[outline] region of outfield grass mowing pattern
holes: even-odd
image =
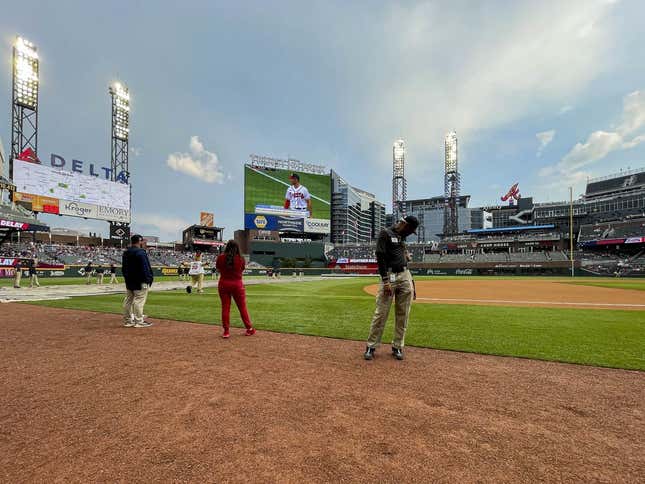
[[[645,311],[588,310],[584,309],[424,304],[415,304],[412,309],[406,343],[413,346],[510,356],[630,369],[645,370]],[[249,307],[253,321],[259,329],[290,333],[358,340],[366,339],[374,305],[374,298],[364,292],[363,287],[371,281],[364,279],[343,279],[278,285],[253,285],[247,287]],[[219,325],[220,304],[215,289],[208,289],[204,295],[187,295],[178,291],[150,293],[146,312],[150,317]],[[122,296],[108,295],[38,303],[47,306],[120,313]],[[383,340],[388,343],[392,336],[392,313]],[[233,326],[243,327],[234,309]]]

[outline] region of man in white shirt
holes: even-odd
[[[199,252],[195,254],[194,260],[190,263],[189,274],[191,278],[191,285],[186,286],[186,292],[190,294],[192,291],[193,287],[197,286],[197,292],[201,294],[203,292],[204,268],[202,260],[202,255]]]
[[[300,176],[296,173],[292,173],[289,178],[291,185],[286,191],[284,207],[286,209],[302,211],[303,213],[308,212],[308,217],[312,217],[312,210],[311,197],[306,187],[300,184]]]

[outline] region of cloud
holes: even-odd
[[[159,235],[165,241],[171,241],[180,240],[182,231],[192,224],[183,218],[157,214],[143,213],[134,213],[133,227],[135,231],[146,235]]]
[[[605,131],[599,130],[591,133],[585,142],[576,144],[562,159],[557,166],[560,171],[573,171],[603,159],[609,154],[614,151],[634,148],[641,143],[645,142],[645,134],[633,135],[645,126],[645,91],[635,91],[624,97],[623,104],[623,109],[620,121],[614,131]]]
[[[536,134],[536,138],[537,138],[540,144],[538,148],[537,154],[538,158],[542,153],[545,148],[551,143],[553,139],[555,134],[555,130],[547,130],[549,131],[540,132]]]
[[[605,1],[573,1],[514,2],[498,16],[492,16],[488,10],[448,10],[433,2],[392,4],[384,19],[376,19],[373,23],[386,25],[377,32],[359,29],[361,38],[344,39],[345,50],[337,61],[345,63],[338,71],[351,78],[346,81],[347,91],[342,100],[351,99],[352,109],[345,112],[348,128],[356,130],[361,139],[367,139],[383,152],[397,133],[405,133],[406,142],[421,156],[440,157],[443,135],[454,128],[464,142],[475,133],[496,128],[542,112],[546,106],[556,112],[568,99],[573,99],[610,66],[611,56],[607,56],[616,43],[616,36],[608,19],[613,6]],[[379,65],[389,69],[375,69],[372,58],[356,55],[368,43],[379,55]],[[426,164],[417,168],[426,172]]]
[[[604,159],[612,152],[634,148],[645,141],[645,109],[645,91],[634,91],[624,97],[622,113],[613,130],[598,130],[591,133],[584,142],[578,142],[571,149],[557,164],[546,166],[539,171],[539,175],[545,179],[543,186],[549,188],[570,186],[583,180],[592,175],[588,168],[595,163]]]
[[[562,116],[563,115],[573,110],[573,106],[569,105],[563,105],[558,112],[558,115]]]
[[[143,152],[142,148],[133,146],[131,147],[130,148],[130,153],[135,157],[141,156]]]
[[[217,183],[222,184],[226,177],[225,173],[221,169],[220,162],[216,154],[207,150],[197,136],[191,136],[189,144],[189,153],[173,153],[168,156],[167,164],[172,170],[180,172],[199,179],[207,183]]]

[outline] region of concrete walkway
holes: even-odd
[[[10,287],[0,287],[0,303],[63,299],[78,296],[103,295],[110,294],[121,294],[125,292],[125,285],[121,283],[112,285],[108,284],[99,285],[95,284],[87,285],[51,285],[34,288],[25,287],[18,289]],[[278,279],[258,278],[249,278],[244,281],[245,285],[268,284],[280,284],[298,281],[311,281],[320,280],[320,276],[309,276],[294,278],[289,276]],[[163,291],[185,290],[189,281],[166,281],[154,283],[151,288],[152,292]],[[217,287],[218,281],[209,279],[204,281],[203,288],[209,288]]]

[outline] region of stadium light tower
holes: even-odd
[[[28,149],[32,150],[34,158],[37,154],[38,134],[38,105],[39,83],[39,60],[36,46],[22,37],[17,37],[13,47],[12,92],[12,124],[11,151],[9,161],[9,178],[13,179],[13,160]]]
[[[455,235],[459,232],[458,223],[458,206],[460,191],[460,175],[458,169],[458,148],[456,131],[452,131],[445,136],[445,155],[444,204],[444,235]]]
[[[405,140],[399,139],[393,143],[393,168],[392,191],[392,200],[393,218],[395,223],[402,217],[406,215],[407,186],[407,182],[405,178],[405,163],[406,153]]]
[[[112,103],[111,140],[111,175],[112,181],[117,181],[129,184],[129,138],[130,116],[130,96],[128,88],[123,83],[115,82],[108,88]],[[116,235],[123,239],[129,237],[129,224],[120,222],[110,222],[110,236]]]

